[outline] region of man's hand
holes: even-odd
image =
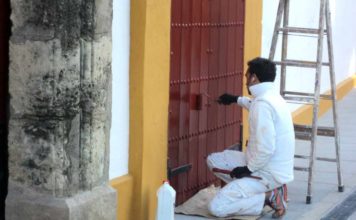
[[[233,178],[238,178],[236,179],[242,178],[248,176],[252,173],[248,168],[247,166],[242,166],[244,167],[237,167],[233,169],[230,173],[230,177]]]
[[[225,93],[226,94],[221,95],[218,100],[218,103],[221,104],[225,105],[229,105],[233,103],[236,103],[239,96],[237,96]]]

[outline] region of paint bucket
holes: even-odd
[[[165,180],[163,183],[160,187],[157,192],[158,203],[157,207],[156,220],[174,220],[174,211],[176,194],[175,190],[170,186],[169,181]]]

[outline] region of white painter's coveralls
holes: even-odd
[[[219,192],[211,202],[209,208],[212,214],[219,217],[225,217],[233,214],[244,215],[259,215],[263,208],[265,197],[265,192],[269,191],[293,180],[294,136],[294,130],[290,111],[282,97],[274,90],[273,83],[269,82],[263,82],[250,87],[250,91],[254,98],[252,100],[246,97],[238,97],[238,104],[249,110],[249,131],[250,135],[247,149],[245,153],[229,150],[209,155],[207,162],[210,169],[217,168],[231,170],[238,166],[247,166],[252,173],[251,175],[261,177],[263,180],[258,180],[247,177],[239,179],[233,179],[227,174],[213,173],[218,177],[227,183]]]

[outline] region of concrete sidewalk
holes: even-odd
[[[343,193],[338,192],[338,185],[336,169],[336,163],[332,162],[315,161],[315,166],[313,186],[312,204],[305,204],[306,197],[308,172],[295,171],[295,179],[292,183],[288,184],[289,197],[288,210],[286,216],[282,219],[299,220],[338,219],[356,219],[356,210],[350,210],[351,204],[343,205],[336,211],[342,213],[345,207],[344,214],[348,206],[348,213],[355,213],[348,218],[349,214],[338,218],[332,217],[329,213],[339,204],[343,201],[356,190],[356,97],[356,89],[353,89],[348,95],[338,102],[341,151],[341,167],[345,189]],[[335,158],[335,151],[334,138],[324,137],[319,136],[317,142],[316,156],[320,157]],[[296,154],[309,155],[310,145],[310,141],[296,141]],[[330,111],[320,118],[319,123],[322,126],[332,126],[332,112]],[[200,220],[205,218],[180,215],[176,215],[176,220]],[[308,160],[299,159],[295,159],[295,166],[308,167]],[[272,219],[270,213],[259,219],[267,220]]]

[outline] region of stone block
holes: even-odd
[[[57,198],[47,194],[43,194],[33,191],[11,182],[9,189],[9,195],[6,201],[6,220],[24,220],[22,219],[30,220],[116,220],[116,209],[117,205],[116,196],[116,191],[109,186],[105,185],[96,187],[90,191],[79,193],[71,198]]]

